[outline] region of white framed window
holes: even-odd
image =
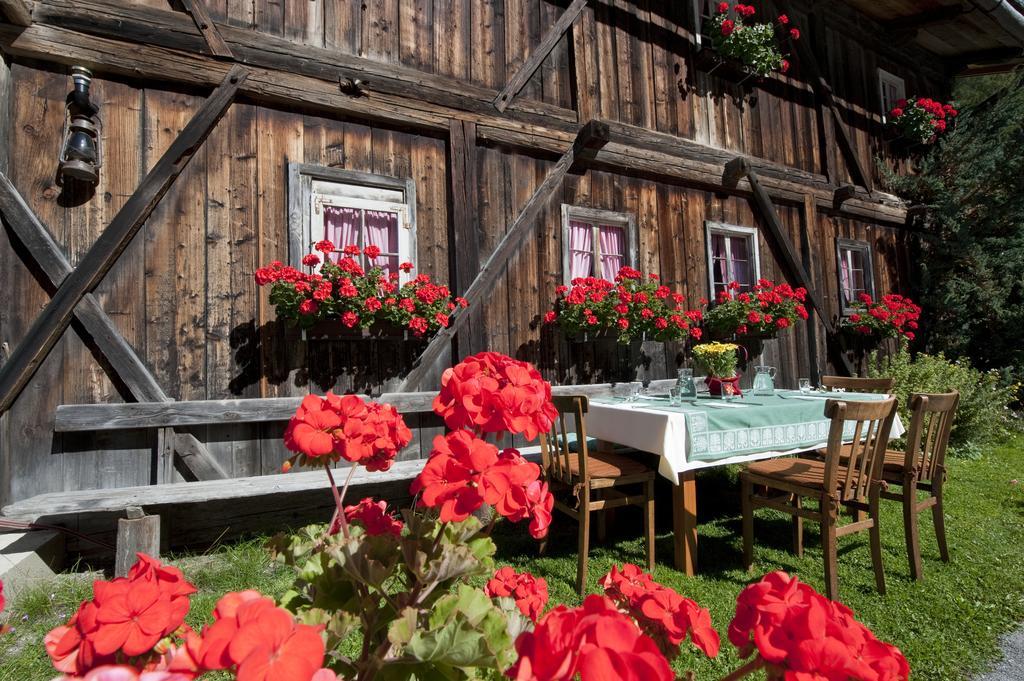
[[[344,247],[354,245],[362,249],[371,245],[379,248],[381,255],[371,264],[362,254],[356,259],[365,267],[375,263],[387,272],[400,272],[400,281],[405,282],[411,275],[399,271],[399,263],[411,262],[415,265],[416,245],[415,222],[415,189],[411,179],[402,179],[334,168],[292,163],[289,167],[289,258],[292,265],[299,268],[302,256],[311,252],[315,243],[326,238],[335,245],[336,251],[328,256],[335,260],[341,259]]]
[[[714,298],[719,292],[726,290],[730,282],[738,282],[741,291],[750,291],[760,277],[758,231],[755,227],[738,226],[708,221],[705,223],[710,297]]]
[[[842,314],[846,315],[852,312],[851,304],[857,301],[860,294],[865,293],[875,297],[870,243],[863,241],[839,238],[837,242],[837,268]]]
[[[636,268],[636,218],[629,214],[562,204],[563,247],[563,276],[566,284],[579,277],[593,276],[613,281],[623,265]]]
[[[880,95],[881,113],[883,122],[885,122],[890,112],[895,106],[897,101],[906,98],[905,80],[883,69],[878,68],[878,76]]]

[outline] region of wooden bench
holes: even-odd
[[[177,549],[204,549],[216,543],[247,535],[268,533],[327,520],[334,504],[324,471],[312,470],[259,476],[117,488],[45,493],[4,506],[3,516],[10,519],[66,527],[94,541],[75,535],[68,537],[68,553],[101,565],[112,561],[118,519],[124,518],[128,507],[140,507],[146,514],[160,516],[163,547]],[[124,430],[164,430],[173,437],[173,429],[211,425],[285,422],[293,415],[302,397],[112,404],[61,405],[56,409],[54,430],[60,434]],[[360,467],[354,474],[347,499],[354,500],[370,495],[398,503],[409,501],[408,485],[422,469],[425,457],[413,451],[414,458],[396,461],[388,471],[371,473]],[[441,420],[430,411],[436,392],[388,393],[375,400],[393,405],[407,418],[415,419],[420,435],[443,432]],[[613,384],[554,386],[554,394],[586,394],[591,397],[612,394]],[[539,447],[535,444],[521,447],[525,457],[539,459]],[[675,380],[652,381],[651,388],[665,391]],[[349,474],[347,465],[334,472],[339,483]],[[417,451],[429,452],[429,440]]]

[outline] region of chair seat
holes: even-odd
[[[893,473],[900,474],[904,471],[905,453],[901,451],[888,449],[885,453],[885,457],[883,463],[883,473]],[[840,456],[840,463],[846,463],[849,459],[849,454],[850,444],[844,444],[842,447],[842,452]],[[826,450],[820,449],[813,452],[819,457],[824,458]]]
[[[632,458],[609,452],[591,452],[587,459],[587,471],[591,479],[615,478],[655,472],[645,464]],[[571,473],[575,476],[579,476],[579,457],[576,455],[569,458],[569,466]]]
[[[814,459],[790,458],[775,458],[750,463],[743,473],[761,478],[778,480],[793,485],[820,490],[824,490],[825,484],[825,462]],[[845,467],[840,466],[837,477],[837,482],[844,479],[846,474]]]

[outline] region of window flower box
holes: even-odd
[[[695,65],[697,69],[740,83],[751,77],[762,79],[774,72],[786,73],[791,63],[781,49],[785,40],[797,40],[800,36],[799,29],[791,25],[787,14],[779,15],[774,22],[757,22],[752,19],[757,10],[754,6],[738,3],[730,7],[728,2],[719,2],[713,15],[703,17],[701,29],[702,47],[696,54]]]

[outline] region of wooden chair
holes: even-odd
[[[855,392],[879,393],[890,394],[894,382],[892,378],[885,377],[881,378],[868,378],[852,377],[830,376],[822,376],[820,380],[822,386],[830,390],[834,388],[839,388]]]
[[[907,451],[886,450],[881,475],[885,483],[901,485],[901,492],[881,491],[881,497],[902,502],[909,564],[912,579],[922,579],[922,571],[917,516],[927,508],[931,508],[941,560],[950,561],[945,532],[943,510],[943,486],[945,479],[944,461],[950,433],[959,400],[959,392],[939,394],[913,394],[910,399],[911,421],[907,437]],[[925,500],[918,501],[918,490],[925,490],[930,494]]]
[[[878,518],[882,465],[896,407],[896,399],[889,399],[867,402],[826,400],[825,413],[831,422],[825,459],[780,458],[751,463],[740,475],[742,497],[744,565],[750,570],[753,560],[753,510],[760,507],[772,508],[793,515],[794,547],[797,555],[802,555],[802,522],[805,517],[822,525],[826,596],[835,600],[838,592],[837,561],[837,538],[868,529],[877,588],[880,593],[885,593]],[[845,525],[839,525],[840,506],[852,511],[867,511],[867,518],[855,520]],[[854,422],[852,445],[843,447],[844,428],[848,422]],[[817,510],[803,508],[802,498],[817,499]],[[755,494],[754,485],[768,487],[767,494]],[[840,460],[845,450],[850,455],[844,465]]]
[[[588,398],[583,395],[555,396],[553,400],[559,414],[550,434],[542,434],[540,440],[543,468],[555,499],[555,508],[579,521],[579,537],[577,581],[577,590],[582,595],[586,581],[590,527],[590,513],[628,505],[640,506],[644,511],[648,571],[654,571],[654,483],[656,472],[643,463],[628,456],[604,451],[591,452],[588,446],[586,431],[586,414],[588,410]],[[614,488],[627,485],[639,485],[642,491],[628,494]],[[569,505],[560,499],[566,492],[576,500],[575,505]],[[569,418],[574,419],[575,430],[566,426]],[[546,540],[541,546],[541,552],[546,548]]]

